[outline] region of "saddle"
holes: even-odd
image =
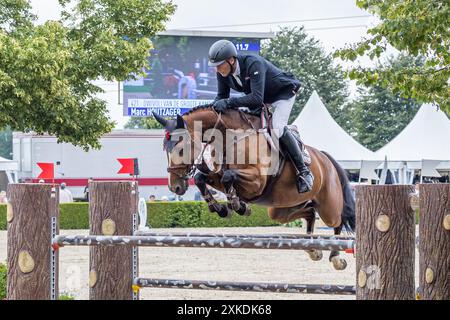
[[[278,149],[272,138],[273,134],[273,124],[272,122],[273,114],[270,109],[271,105],[264,104],[263,107],[255,111],[250,110],[249,108],[245,107],[238,108],[239,111],[250,115],[259,117],[260,121],[260,128],[257,132],[263,133],[266,139],[271,147],[274,151],[283,151]],[[293,125],[287,125],[288,129],[292,132],[294,136],[297,140],[301,149],[305,164],[309,166],[311,163],[311,158],[309,153],[301,139],[297,126]]]
[[[253,203],[264,204],[268,200],[267,195],[271,193],[273,186],[277,180],[283,169],[286,162],[286,157],[283,153],[277,146],[273,141],[272,137],[274,134],[273,129],[273,125],[272,121],[273,115],[270,109],[270,105],[264,105],[261,109],[259,116],[261,121],[260,126],[259,132],[264,134],[265,137],[273,153],[278,151],[281,156],[274,174],[269,176],[268,180],[264,189],[262,193],[256,197],[250,199],[246,200]],[[310,167],[311,161],[311,157],[307,149],[301,139],[297,126],[293,125],[288,125],[288,129],[292,132],[294,136],[297,140],[302,153],[303,158],[306,165]],[[240,110],[241,112],[248,113],[252,115],[256,115],[255,114],[246,110]]]

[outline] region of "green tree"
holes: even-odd
[[[289,120],[292,121],[296,118],[314,90],[316,90],[323,100],[334,119],[341,125],[345,121],[345,117],[342,112],[342,108],[348,96],[347,84],[344,73],[339,66],[334,66],[332,55],[326,53],[320,45],[318,40],[308,36],[305,32],[303,27],[296,27],[292,28],[284,28],[277,32],[275,37],[262,44],[261,54],[281,69],[292,72],[302,83],[302,89],[298,95]]]
[[[420,108],[420,104],[412,99],[407,99],[376,83],[368,87],[358,89],[359,96],[355,101],[350,103],[345,107],[351,119],[348,129],[359,142],[375,152],[390,141],[406,127]],[[415,66],[420,67],[423,63],[423,59],[406,56],[400,56],[396,58],[390,57],[385,66],[393,70],[398,70],[408,66]],[[381,65],[377,67],[383,68]]]
[[[5,130],[0,131],[0,156],[7,159],[12,159],[12,132],[10,128],[6,128]]]
[[[132,117],[126,124],[123,128],[130,129],[163,129],[162,125],[153,117]]]
[[[356,0],[357,5],[377,16],[381,21],[377,26],[368,30],[368,37],[355,45],[346,48],[337,52],[337,55],[344,59],[354,61],[360,56],[367,56],[371,59],[379,58],[386,50],[390,46],[406,54],[416,57],[420,56],[424,57],[424,64],[420,66],[410,65],[397,70],[382,67],[372,68],[355,67],[348,74],[351,79],[356,79],[358,83],[368,85],[376,83],[386,88],[390,88],[394,93],[399,93],[406,98],[410,97],[422,102],[428,102],[436,104],[450,112],[450,2],[446,0],[402,0]]]
[[[174,12],[175,6],[170,2],[162,0],[58,0],[63,7],[61,21],[49,21],[41,25],[35,25],[35,18],[31,13],[29,1],[21,0],[0,0],[0,129],[10,126],[12,130],[56,135],[59,142],[68,142],[87,150],[92,147],[96,148],[100,146],[98,139],[113,128],[114,123],[109,119],[105,101],[99,99],[95,96],[103,90],[99,87],[93,84],[92,80],[103,79],[110,81],[122,81],[148,67],[147,57],[152,45],[149,39],[164,29],[164,24]]]

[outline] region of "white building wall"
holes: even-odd
[[[85,185],[89,177],[96,179],[125,179],[132,178],[128,175],[117,174],[121,166],[117,158],[138,158],[140,173],[140,196],[147,198],[153,193],[159,200],[162,196],[173,196],[166,185],[159,185],[168,178],[167,167],[167,159],[162,147],[163,130],[118,130],[102,137],[100,141],[102,146],[100,150],[91,150],[87,152],[80,148],[67,143],[58,144],[56,138],[51,136],[41,136],[29,134],[15,133],[13,141],[13,156],[20,164],[19,178],[23,180],[36,179],[42,170],[35,163],[42,162],[55,162],[55,176],[56,182],[65,182],[75,197],[82,197]],[[182,198],[186,200],[192,200],[196,191],[196,186],[191,186],[188,191]]]

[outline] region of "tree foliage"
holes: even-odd
[[[368,30],[369,36],[356,44],[339,51],[337,55],[344,59],[354,61],[361,56],[367,56],[371,59],[377,59],[391,46],[403,53],[416,57],[420,56],[424,57],[424,64],[420,66],[414,65],[407,65],[397,70],[380,65],[376,68],[354,67],[348,74],[351,79],[355,79],[361,84],[370,85],[376,83],[397,93],[406,98],[410,97],[422,102],[434,103],[450,112],[450,2],[446,0],[402,0],[356,0],[357,5],[377,16],[381,21],[377,26]]]
[[[23,0],[0,0],[0,128],[10,127],[14,130],[26,132],[33,131],[40,135],[46,133],[58,136],[58,142],[69,142],[86,150],[91,147],[99,148],[98,139],[113,128],[114,124],[109,118],[106,102],[96,97],[103,89],[93,84],[93,80],[101,79],[122,81],[134,74],[139,74],[148,64],[147,57],[152,46],[150,38],[164,29],[164,24],[176,8],[172,3],[161,0],[59,0],[63,8],[61,21],[49,21],[41,25],[35,25],[35,18],[30,12],[30,2]]]
[[[0,131],[0,156],[7,159],[12,159],[12,132],[10,128],[6,128],[5,130]]]
[[[420,104],[413,99],[403,98],[400,94],[396,94],[376,83],[367,87],[362,87],[358,89],[359,93],[358,98],[345,107],[351,121],[351,125],[347,129],[359,142],[371,150],[375,151],[382,147],[390,141],[404,129],[410,122],[420,108]],[[400,56],[396,58],[392,57],[386,61],[386,66],[393,70],[398,70],[411,65],[419,67],[423,64],[423,59],[406,56]]]
[[[343,115],[341,109],[348,95],[347,86],[344,73],[339,66],[333,65],[333,58],[331,54],[326,54],[320,45],[319,41],[311,37],[306,34],[303,27],[296,27],[292,28],[284,28],[277,32],[274,38],[263,44],[261,50],[261,55],[269,60],[283,70],[292,72],[302,83],[302,88],[296,99],[296,102],[291,113],[290,121],[294,120],[300,112],[303,107],[314,90],[316,90],[327,106],[334,119],[339,123],[343,122]]]
[[[124,128],[129,129],[163,129],[163,126],[153,117],[133,117],[125,124]]]

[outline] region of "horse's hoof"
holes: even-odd
[[[230,202],[232,210],[233,210],[237,212],[241,209],[241,204],[238,198],[236,197],[235,196],[232,200],[231,198],[231,202]]]
[[[250,216],[252,212],[251,208],[248,204],[242,203],[241,202],[241,206],[239,210],[236,210],[237,213],[242,216]]]
[[[346,260],[339,257],[339,256],[335,256],[331,258],[331,261],[335,270],[342,270],[346,269],[347,265],[347,264]]]
[[[315,261],[319,261],[323,258],[323,254],[321,250],[309,250],[305,251],[307,252],[311,260]]]
[[[231,218],[232,212],[227,206],[221,206],[221,208],[217,211],[218,215],[222,218]]]

